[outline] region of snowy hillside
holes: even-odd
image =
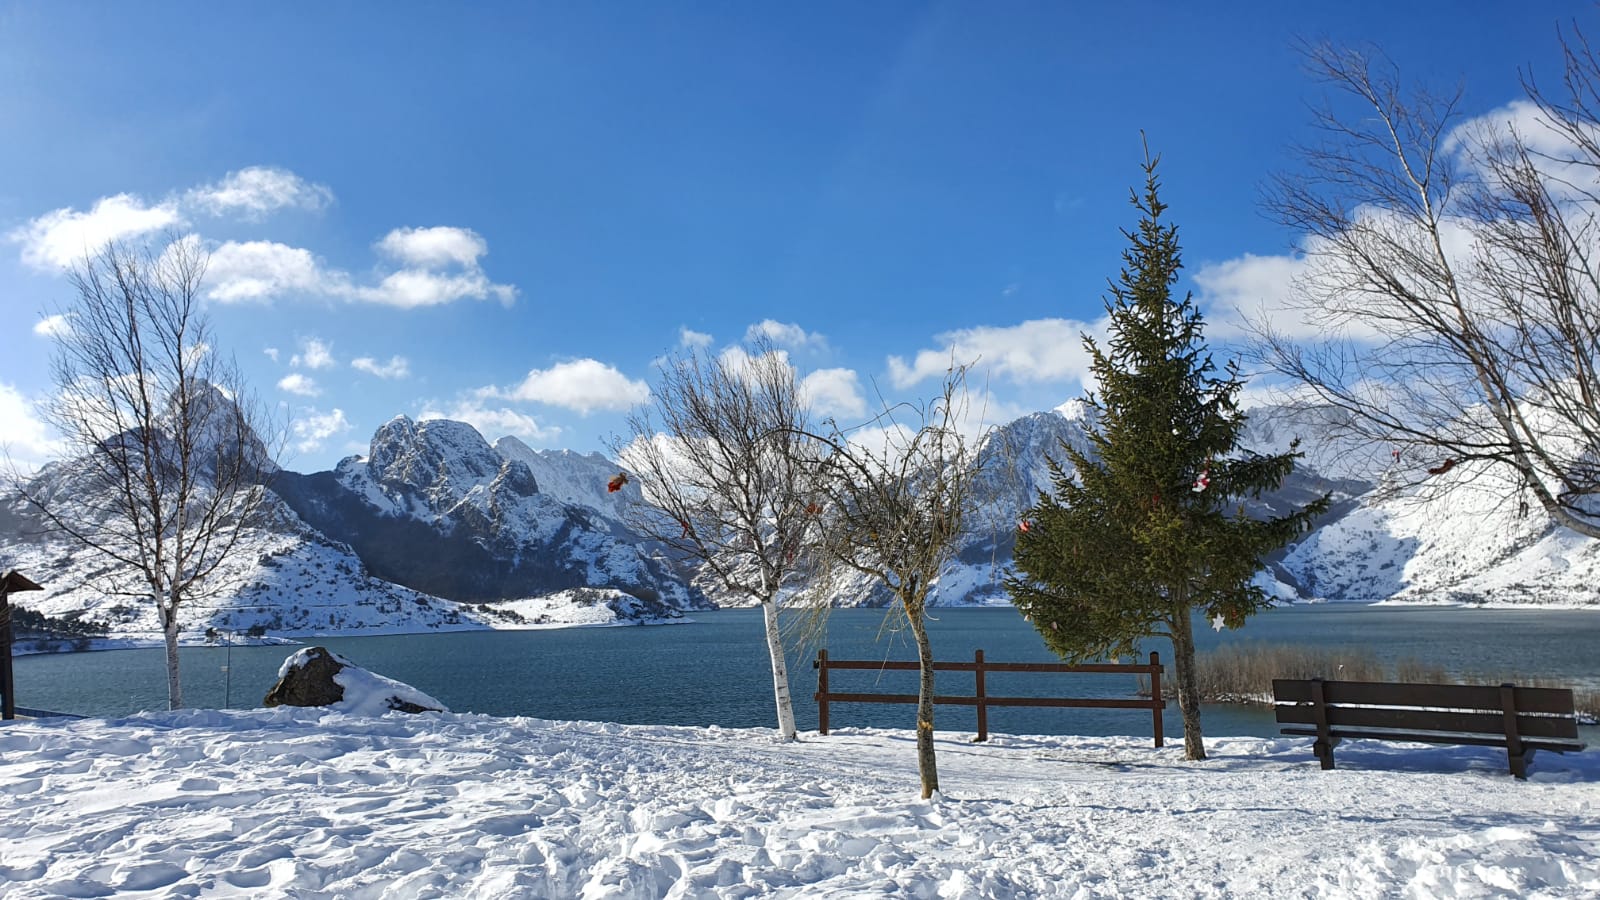
[[[1481,465],[1468,463],[1418,486],[1399,488],[1384,482],[1348,514],[1310,534],[1283,561],[1283,569],[1295,579],[1301,597],[1333,600],[1545,604],[1598,604],[1595,585],[1600,583],[1600,543],[1555,526],[1536,503],[1521,504],[1511,487]]]

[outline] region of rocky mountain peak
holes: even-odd
[[[474,487],[492,481],[500,475],[503,459],[469,423],[436,418],[415,423],[406,416],[397,416],[379,428],[372,439],[368,460],[368,471],[373,480],[386,488],[416,490],[437,505],[457,501]]]

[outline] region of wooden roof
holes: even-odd
[[[7,569],[4,574],[3,579],[0,583],[0,592],[6,593],[35,590],[43,590],[40,586],[13,569]]]

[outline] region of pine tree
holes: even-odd
[[[1194,612],[1233,629],[1271,602],[1252,582],[1266,554],[1302,534],[1329,502],[1326,496],[1289,515],[1263,520],[1249,518],[1231,502],[1277,488],[1292,470],[1297,451],[1263,457],[1237,447],[1245,419],[1236,402],[1243,383],[1232,361],[1219,376],[1203,338],[1203,320],[1190,294],[1175,302],[1171,294],[1181,266],[1176,226],[1163,222],[1156,160],[1146,152],[1144,193],[1130,192],[1141,219],[1123,254],[1124,266],[1105,303],[1110,323],[1106,348],[1085,336],[1099,390],[1087,399],[1100,415],[1088,438],[1095,453],[1087,456],[1062,443],[1071,468],[1050,459],[1053,493],[1042,493],[1017,536],[1014,574],[1006,583],[1015,605],[1036,626],[1051,649],[1070,662],[1134,654],[1142,637],[1169,636],[1172,647],[1187,759],[1204,759],[1192,626]]]

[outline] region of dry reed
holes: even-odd
[[[1548,677],[1511,674],[1451,676],[1443,666],[1406,657],[1386,666],[1369,651],[1285,645],[1242,643],[1225,646],[1202,654],[1197,658],[1197,678],[1202,699],[1206,702],[1272,703],[1272,679],[1301,679],[1319,677],[1330,680],[1493,684],[1510,683],[1531,687],[1573,687],[1576,711],[1591,722],[1600,719],[1600,690],[1582,687]]]

